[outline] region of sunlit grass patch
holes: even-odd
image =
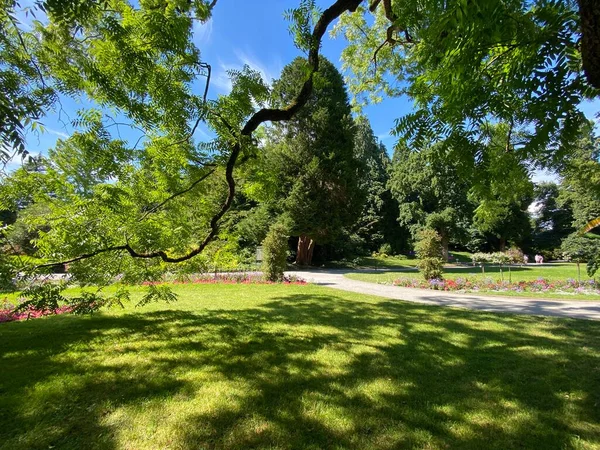
[[[419,305],[308,286],[179,285],[179,302],[111,311],[89,317],[62,316],[0,324],[0,449],[59,448],[63,449],[320,448],[378,449],[383,448],[598,448],[600,444],[600,376],[600,325],[595,322],[493,314]]]

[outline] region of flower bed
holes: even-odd
[[[8,322],[42,317],[50,315],[62,314],[67,313],[71,311],[71,306],[61,306],[55,310],[51,310],[39,311],[34,309],[30,309],[29,311],[14,312],[15,306],[13,305],[5,305],[0,311],[0,323],[4,322]]]
[[[392,285],[404,287],[450,291],[475,292],[483,291],[504,292],[536,292],[584,294],[600,295],[600,284],[594,280],[590,280],[579,282],[573,279],[562,280],[558,281],[551,281],[541,278],[531,281],[523,281],[512,283],[495,280],[490,278],[478,279],[459,278],[444,280],[431,280],[427,281],[423,280],[402,278],[394,281]]]
[[[165,281],[146,281],[141,284],[145,286],[163,284],[167,283],[172,284],[277,284],[277,282],[268,281],[264,279],[263,275],[258,273],[218,273],[216,274],[203,274],[191,276],[183,280]],[[307,281],[294,276],[284,276],[283,280],[279,283],[285,284],[304,285]]]

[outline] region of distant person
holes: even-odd
[[[544,259],[542,255],[536,254],[535,257],[535,262],[538,264],[542,264]]]
[[[524,265],[527,265],[528,263],[528,255],[524,254],[523,257],[523,261]]]

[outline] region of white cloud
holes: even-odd
[[[47,127],[44,127],[45,131],[49,133],[50,134],[55,135],[61,138],[66,139],[70,137],[70,135],[66,133]]]
[[[280,58],[268,64],[266,64],[250,54],[241,50],[235,50],[235,61],[231,62],[226,62],[220,61],[215,71],[212,83],[215,87],[224,93],[229,93],[233,87],[227,71],[232,70],[240,70],[246,65],[258,72],[267,85],[271,85],[274,79],[278,78],[282,69],[282,64]]]
[[[226,94],[230,93],[232,89],[232,84],[227,71],[235,67],[232,67],[220,62],[218,67],[216,69],[214,74],[212,78],[211,84],[215,86],[219,90],[223,93]]]
[[[532,180],[534,183],[547,182],[551,182],[558,183],[559,179],[558,175],[554,172],[546,170],[535,170],[532,175]]]
[[[210,140],[214,139],[214,133],[212,133],[204,129],[203,128],[201,124],[196,130],[196,132],[201,139],[205,141],[210,141]]]
[[[193,36],[193,41],[196,46],[201,49],[204,46],[210,43],[212,35],[213,29],[213,23],[212,19],[207,20],[209,21],[203,22],[196,21],[193,26],[192,30]]]

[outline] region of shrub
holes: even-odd
[[[435,279],[442,280],[443,278],[443,259],[439,258],[422,258],[417,265],[418,268],[421,272],[426,280],[431,280]]]
[[[270,229],[262,243],[263,251],[263,272],[266,279],[270,281],[282,281],[286,267],[287,252],[288,238],[287,229],[282,223],[275,223]]]
[[[509,248],[506,253],[508,256],[509,264],[522,264],[524,260],[524,253],[519,248],[513,247],[515,248]]]
[[[548,261],[560,259],[563,257],[561,249],[543,249],[538,252],[541,256],[545,257],[544,258],[544,261],[548,262]]]
[[[417,266],[426,280],[439,279],[443,279],[443,255],[441,239],[440,235],[435,230],[429,229],[424,229],[419,232],[417,236],[417,241],[415,244],[415,252],[420,261]]]
[[[476,253],[472,254],[471,258],[474,264],[478,264],[477,263],[481,264],[490,261],[490,254],[484,253],[478,252],[480,253]]]
[[[388,243],[383,243],[380,247],[378,253],[379,255],[384,257],[392,255],[393,252],[392,249],[391,245]]]

